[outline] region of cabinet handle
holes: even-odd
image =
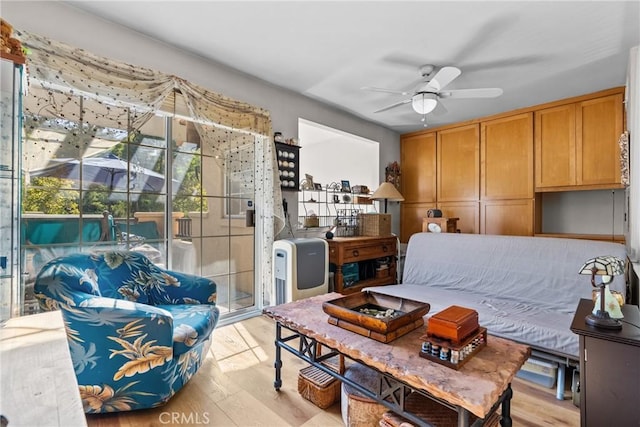
[[[387,252],[388,251],[388,247],[385,245],[383,245],[382,248],[383,252]]]
[[[359,255],[359,251],[357,250],[353,250],[353,252],[352,252],[354,257],[358,257]]]

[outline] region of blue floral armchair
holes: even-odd
[[[34,290],[42,310],[61,309],[65,324],[70,351],[85,412],[90,413],[125,411],[159,406],[167,402],[196,372],[208,352],[211,334],[219,319],[219,311],[216,305],[216,284],[209,279],[159,268],[142,255],[134,252],[108,252],[97,254],[74,254],[54,259],[46,264],[37,276]]]

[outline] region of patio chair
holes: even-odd
[[[201,365],[208,352],[211,336],[220,315],[216,304],[216,284],[209,279],[159,268],[141,254],[134,252],[107,252],[98,254],[74,254],[57,258],[45,264],[35,280],[35,293],[41,308],[45,310],[60,309],[64,318],[70,351],[85,412],[93,413],[127,411],[163,405],[191,378]]]

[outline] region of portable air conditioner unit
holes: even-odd
[[[276,305],[326,293],[328,292],[328,244],[324,239],[316,238],[296,238],[276,240],[273,245],[273,280],[275,285]]]

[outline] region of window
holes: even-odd
[[[309,216],[316,216],[320,227],[332,226],[337,220],[344,223],[353,224],[358,213],[375,211],[375,204],[355,204],[352,197],[340,193],[344,183],[349,183],[350,190],[355,186],[367,186],[371,193],[379,187],[379,143],[299,118],[299,133],[301,149],[299,158],[300,176],[309,175],[313,177],[314,184],[321,184],[323,192],[329,185],[334,190],[327,193],[305,192],[299,195],[298,212],[298,228],[306,228],[310,223],[312,227],[317,227],[314,222],[309,222]]]
[[[299,119],[299,130],[300,144],[303,148],[300,154],[300,173],[302,177],[306,173],[314,177],[314,181],[325,185],[335,181],[339,185],[342,180],[348,180],[352,186],[357,185],[367,185],[373,192],[379,185],[379,143],[371,140],[328,127],[303,119]]]
[[[253,244],[253,230],[244,224],[229,226],[229,219],[244,217],[247,209],[254,199],[254,136],[227,130],[208,130],[234,141],[223,162],[201,145],[195,122],[172,111],[159,111],[136,130],[127,127],[137,111],[83,96],[32,87],[24,101],[23,166],[25,172],[23,204],[23,247],[26,277],[25,313],[35,311],[37,306],[31,289],[37,273],[46,262],[55,257],[75,252],[100,251],[115,249],[141,251],[155,264],[175,270],[212,277],[219,286],[219,307],[223,313],[254,306],[254,252],[234,248]],[[179,227],[183,220],[189,220],[189,236],[183,236]],[[208,210],[212,204],[224,207],[211,215]],[[167,210],[173,213],[167,222]]]

